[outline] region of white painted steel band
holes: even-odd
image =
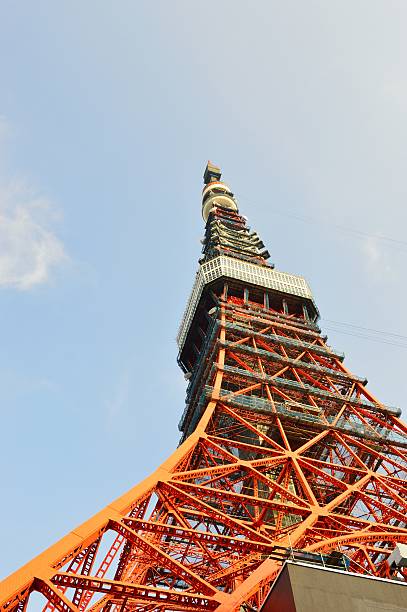
[[[304,278],[267,267],[249,263],[222,255],[202,264],[197,273],[196,278],[177,336],[177,344],[181,350],[200,299],[204,286],[223,276],[244,281],[250,284],[278,291],[285,294],[298,296],[313,300],[312,293],[308,284]]]
[[[204,197],[208,192],[213,190],[214,189],[221,189],[229,192],[232,193],[230,189],[225,183],[221,182],[213,182],[206,185],[203,189],[202,196]]]

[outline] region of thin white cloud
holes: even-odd
[[[398,266],[396,264],[397,259],[388,249],[384,248],[379,239],[373,237],[365,237],[361,242],[361,250],[364,258],[365,270],[371,280],[379,283],[388,282],[393,282],[397,281],[399,274]]]
[[[4,116],[0,115],[0,140],[3,140],[5,136],[9,133],[10,129],[10,125],[9,124]]]
[[[122,417],[128,401],[129,400],[130,386],[130,372],[127,366],[121,373],[115,390],[111,398],[106,401],[106,417],[108,425],[112,425],[117,418]]]
[[[363,246],[363,251],[368,262],[372,266],[377,266],[380,262],[382,257],[377,240],[369,237],[364,239]]]
[[[23,178],[19,177],[11,179],[0,175],[0,288],[12,288],[20,290],[27,290],[47,282],[53,269],[67,258],[63,244],[52,231],[52,224],[56,216],[56,210],[52,203],[45,198],[36,194]],[[5,120],[0,116],[0,160],[4,153],[4,143],[8,130],[8,126]]]

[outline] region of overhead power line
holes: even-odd
[[[353,328],[356,330],[361,330],[374,333],[393,337],[402,339],[407,341],[407,336],[405,335],[395,333],[382,330],[377,330],[377,329],[360,326],[355,324],[342,322],[328,319],[324,318],[325,322],[336,325],[341,325],[347,327]]]
[[[327,319],[322,320],[329,324],[323,326],[325,331],[351,336],[369,341],[407,349],[407,336],[388,331],[365,327],[350,323],[341,322]],[[300,221],[312,225],[324,225],[333,228],[337,231],[348,232],[358,235],[386,242],[391,246],[403,250],[407,250],[407,241],[401,240],[391,237],[367,232],[350,227],[336,224],[324,219],[317,219],[310,216],[305,216],[299,215],[292,211],[271,209],[271,213]],[[250,202],[250,198],[240,197],[239,200],[243,199],[247,202]]]
[[[346,232],[385,242],[394,247],[401,247],[401,250],[407,250],[407,241],[398,239],[388,236],[367,232],[351,227],[337,224],[325,219],[319,219],[309,216],[303,216],[291,211],[284,210],[270,209],[270,213],[300,221],[312,225],[324,225],[332,228],[337,231]],[[239,197],[239,200],[245,200],[246,202],[251,201],[243,196],[243,198]]]
[[[404,335],[377,329],[360,326],[350,323],[341,322],[327,319],[324,319],[328,325],[323,325],[324,331],[347,335],[378,343],[397,347],[407,349],[407,336]]]

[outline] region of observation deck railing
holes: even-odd
[[[368,381],[364,378],[322,366],[315,363],[308,362],[283,356],[276,353],[259,348],[255,348],[247,345],[236,345],[232,342],[227,341],[221,344],[228,348],[232,349],[236,352],[242,352],[254,355],[255,356],[263,356],[268,359],[290,365],[296,368],[308,370],[327,375],[328,376],[344,382],[358,382],[365,385]]]
[[[399,417],[401,412],[399,408],[375,404],[368,400],[362,399],[355,397],[349,397],[331,391],[327,391],[311,385],[278,377],[267,376],[260,373],[253,372],[240,368],[226,365],[223,367],[224,371],[240,375],[246,378],[253,378],[275,386],[283,387],[294,390],[301,393],[313,395],[320,398],[333,401],[337,403],[354,405],[377,410],[391,414]]]
[[[339,420],[337,424],[333,426],[332,423],[324,421],[322,417],[317,414],[312,414],[315,410],[315,406],[309,406],[309,412],[304,412],[305,405],[301,403],[301,411],[292,409],[294,402],[290,405],[289,403],[271,402],[267,399],[254,396],[240,395],[234,395],[229,391],[222,389],[220,392],[220,400],[227,405],[239,407],[247,408],[255,412],[271,413],[297,421],[313,424],[322,429],[331,427],[335,430],[354,435],[371,440],[377,443],[393,443],[399,446],[407,447],[407,436],[403,435],[381,426],[374,431],[361,424],[349,421],[343,418]],[[206,385],[196,407],[193,422],[196,422],[208,400],[212,398],[213,387]]]
[[[344,354],[339,352],[334,351],[322,346],[313,344],[308,342],[274,334],[264,334],[248,327],[244,327],[235,323],[227,322],[225,326],[247,336],[263,338],[266,340],[276,342],[283,345],[295,348],[301,348],[305,350],[309,350],[321,355],[336,358],[343,362]]]

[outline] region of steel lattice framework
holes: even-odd
[[[206,230],[200,272],[180,330],[180,363],[188,380],[186,407],[181,422],[182,444],[156,472],[1,583],[0,608],[9,612],[25,611],[32,590],[44,595],[44,610],[78,611],[93,610],[258,610],[284,559],[294,556],[327,562],[347,558],[347,570],[389,577],[388,557],[398,543],[407,543],[406,427],[399,419],[399,411],[377,401],[366,389],[366,381],[350,373],[343,364],[343,356],[328,346],[317,325],[318,312],[305,280],[273,270],[261,239],[248,228],[228,187],[220,181],[220,170],[208,164],[205,175],[203,208]],[[406,571],[400,568],[397,579],[407,579]]]

